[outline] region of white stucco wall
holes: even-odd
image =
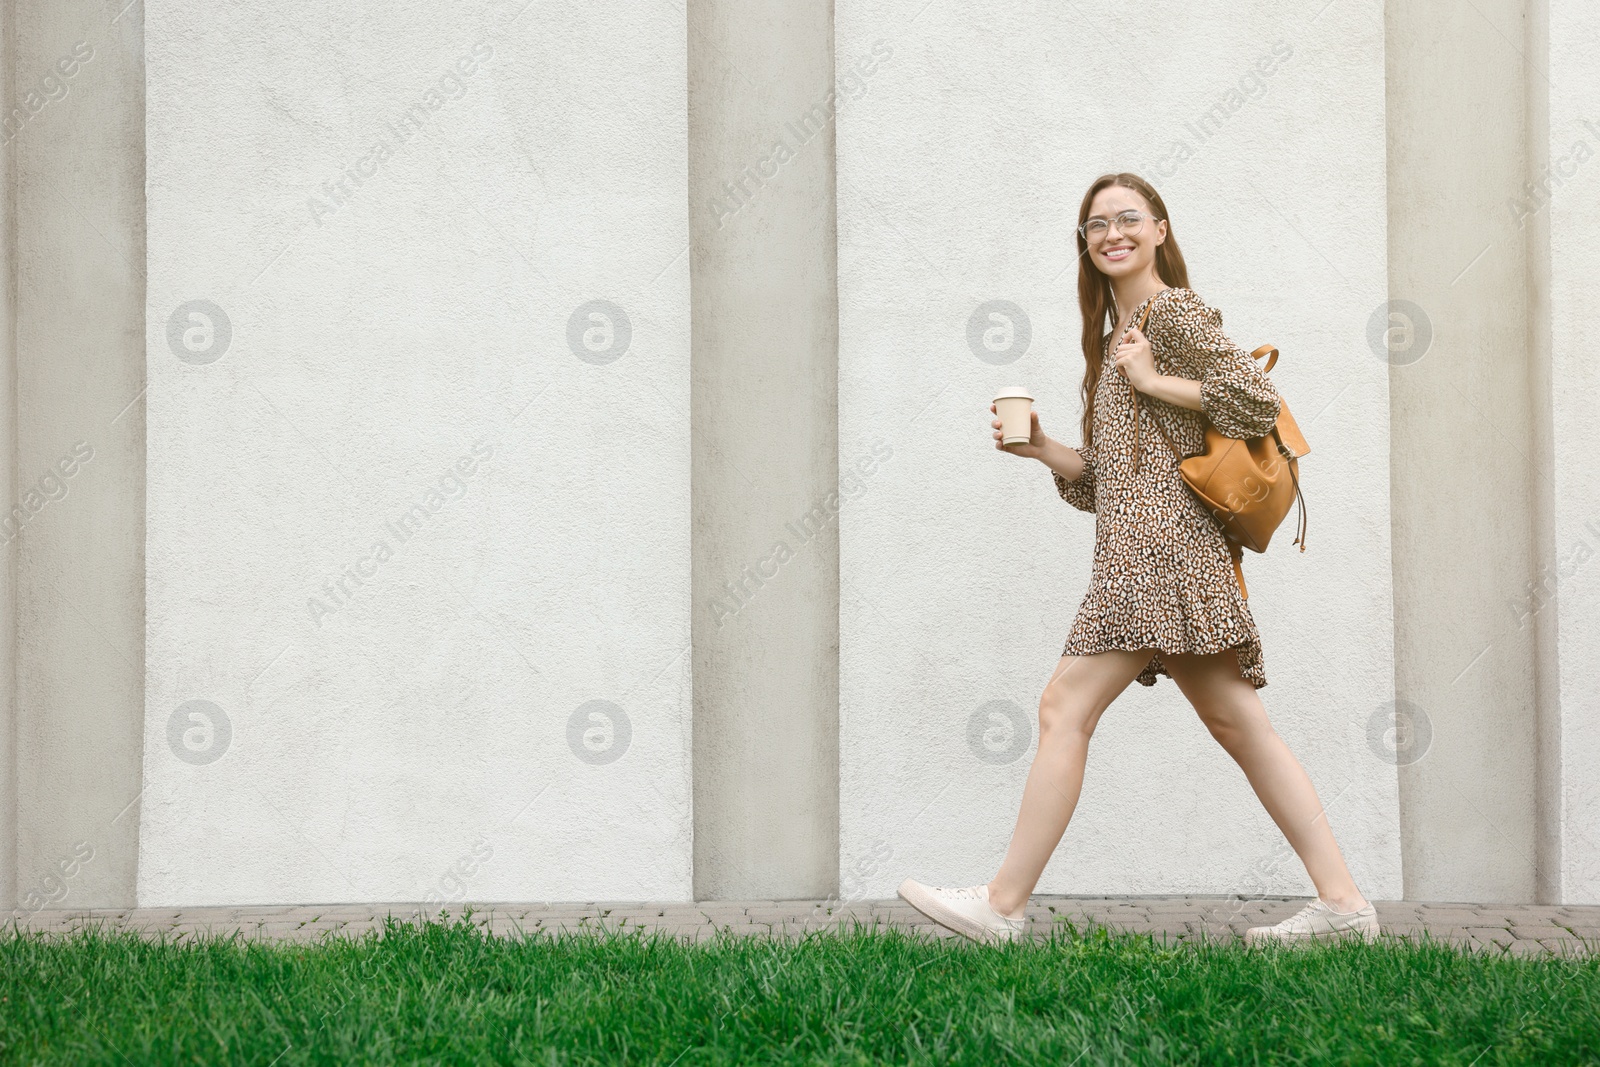
[[[499,2],[462,6],[406,0],[374,13],[300,1],[270,7],[156,0],[148,3],[148,647],[139,903],[597,899],[684,899],[690,897],[688,309],[684,17],[673,5],[595,4],[569,9]]]
[[[867,493],[841,511],[841,866],[845,888],[887,897],[904,875],[961,886],[990,879],[1006,851],[1035,740],[1038,695],[1052,671],[1088,580],[1094,520],[1059,499],[1046,468],[993,450],[987,405],[999,385],[1031,386],[1047,433],[1074,445],[1081,374],[1073,231],[1082,191],[1102,171],[1142,172],[1163,193],[1196,290],[1224,312],[1226,331],[1246,349],[1271,341],[1283,352],[1274,374],[1313,450],[1302,466],[1310,525],[1304,554],[1282,533],[1266,554],[1245,559],[1253,613],[1265,639],[1266,709],[1315,782],[1360,887],[1376,899],[1400,896],[1396,767],[1382,740],[1386,703],[1394,699],[1389,524],[1387,364],[1368,346],[1368,323],[1386,300],[1384,25],[1377,0],[1302,10],[1260,1],[1230,5],[1227,17],[1186,4],[925,5],[918,0],[847,0],[835,8],[840,70],[883,44],[894,58],[862,97],[844,101],[838,121],[841,469],[881,437],[894,454]],[[1078,811],[1038,888],[1042,892],[1312,892],[1311,883],[1230,758],[1213,742],[1169,678],[1150,690],[1133,684],[1100,722]],[[969,321],[985,303],[1002,299],[1020,307],[1032,337],[1014,360],[969,346]],[[1006,749],[1006,707],[1025,735]]]
[[[1600,62],[1593,45],[1600,37],[1600,10],[1586,0],[1550,0],[1547,78],[1531,76],[1530,91],[1548,91],[1548,170],[1534,176],[1548,219],[1548,352],[1534,355],[1549,362],[1548,420],[1553,455],[1550,558],[1530,591],[1530,600],[1554,618],[1557,690],[1545,704],[1559,713],[1560,781],[1556,796],[1560,856],[1559,899],[1569,903],[1600,904],[1600,714],[1592,667],[1600,658],[1600,482],[1594,475],[1593,458],[1600,450],[1600,431],[1593,413],[1600,382],[1594,354],[1600,341],[1600,302],[1594,290],[1600,275],[1600,252],[1595,239],[1600,232]]]

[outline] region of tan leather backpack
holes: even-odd
[[[1298,459],[1310,451],[1281,394],[1282,404],[1275,424],[1269,434],[1249,439],[1227,438],[1204,417],[1204,449],[1199,453],[1184,459],[1153,410],[1151,414],[1178,463],[1182,478],[1220,525],[1231,553],[1241,594],[1248,598],[1241,565],[1242,548],[1264,553],[1270,539],[1298,498],[1300,509],[1296,543],[1305,551],[1305,506],[1298,479]],[[1262,345],[1250,354],[1254,360],[1269,356],[1263,371],[1270,373],[1280,354],[1274,345]],[[1136,463],[1139,453],[1139,392],[1133,389]],[[1149,316],[1153,299],[1141,318],[1141,333]]]

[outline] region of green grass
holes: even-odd
[[[697,945],[632,933],[491,938],[467,918],[424,924],[391,922],[361,937],[304,944],[217,938],[156,943],[130,933],[0,934],[0,1063],[272,1065],[378,1063],[503,1064],[1003,1064],[1204,1064],[1227,1063],[1442,1065],[1600,1063],[1600,959],[1512,958],[1465,952],[1441,943],[1392,941],[1246,949],[1233,943],[1164,944],[1147,936],[1061,926],[1044,942],[993,947],[877,929],[788,940],[732,936]]]

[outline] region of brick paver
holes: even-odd
[[[798,937],[818,931],[847,929],[852,925],[891,927],[937,937],[956,937],[895,897],[887,900],[645,902],[473,903],[473,920],[494,935],[640,930],[697,941],[709,939],[722,929],[745,935]],[[312,941],[331,936],[355,937],[382,928],[387,915],[408,922],[438,911],[415,903],[67,910],[12,913],[8,930],[68,933],[90,926],[131,930],[152,938],[185,939],[236,934],[252,939]],[[1426,935],[1467,949],[1520,955],[1576,955],[1600,952],[1600,906],[1479,904],[1456,902],[1376,901],[1383,935],[1414,940]],[[1038,938],[1069,923],[1081,932],[1094,925],[1182,941],[1210,940],[1238,941],[1248,926],[1269,924],[1294,913],[1307,898],[1234,898],[1210,896],[1102,897],[1035,895],[1028,904],[1029,933]],[[466,904],[448,905],[450,916],[460,916]]]

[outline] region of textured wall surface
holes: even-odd
[[[299,2],[267,8],[165,0],[148,4],[149,128],[149,632],[140,904],[343,900],[687,898],[690,894],[689,419],[684,20],[679,8],[610,3],[569,10],[508,2],[456,7],[411,0],[372,11]]]
[[[844,883],[881,897],[906,875],[963,886],[990,878],[1004,855],[1035,740],[1038,696],[1055,663],[1088,579],[1094,520],[1061,501],[1044,466],[994,451],[987,407],[998,386],[1032,387],[1047,434],[1076,444],[1081,374],[1073,229],[1082,192],[1099,172],[1124,169],[1146,174],[1163,193],[1196,290],[1224,313],[1224,329],[1247,350],[1270,340],[1284,353],[1274,373],[1313,449],[1302,465],[1310,520],[1305,554],[1284,534],[1265,555],[1244,561],[1270,685],[1260,693],[1275,724],[1310,772],[1362,891],[1382,899],[1400,894],[1396,765],[1382,735],[1393,698],[1387,363],[1369,344],[1369,324],[1386,302],[1383,8],[1372,0],[1307,9],[1236,3],[1225,17],[1174,2],[1136,8],[1104,2],[965,8],[892,0],[849,0],[836,7],[839,66],[892,49],[892,59],[839,115],[840,469],[879,445],[893,456],[841,518],[841,864]],[[1171,680],[1131,686],[1100,722],[1077,815],[1038,888],[1047,892],[1310,891],[1310,884],[1238,769],[1203,728]]]
[[[824,13],[701,3],[556,11],[520,0],[327,6],[2,0],[6,79],[10,373],[6,617],[15,659],[0,716],[0,896],[23,907],[822,895],[887,896],[905,874],[958,885],[990,878],[1004,853],[1035,739],[1037,703],[1087,582],[1094,521],[1057,498],[1047,469],[993,450],[987,405],[998,385],[1032,386],[1048,433],[1075,444],[1080,374],[1072,225],[1083,188],[1103,170],[1135,169],[1163,189],[1196,287],[1241,345],[1278,344],[1277,380],[1307,435],[1308,552],[1280,540],[1245,564],[1266,653],[1268,714],[1311,772],[1363,891],[1381,898],[1600,902],[1600,714],[1587,673],[1600,654],[1600,484],[1591,473],[1600,221],[1600,18],[1589,0],[1376,0],[1279,6],[955,5],[849,0],[837,7],[830,64]],[[1169,679],[1131,687],[1100,722],[1078,811],[1041,891],[1309,893],[1299,862]],[[831,360],[836,163],[839,360]]]

